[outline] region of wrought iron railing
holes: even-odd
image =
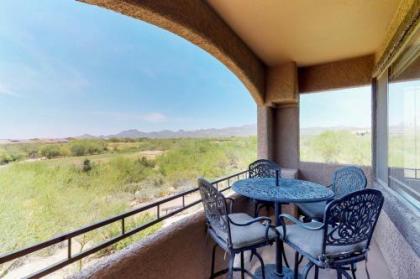
[[[416,179],[416,180],[420,180],[420,169],[410,168],[404,168],[405,171],[410,171],[413,173],[410,175],[406,175],[407,178]]]
[[[185,197],[198,192],[198,188],[194,188],[159,200],[144,206],[96,223],[53,238],[37,244],[8,254],[0,255],[0,265],[29,255],[33,253],[60,243],[67,241],[67,258],[62,260],[43,269],[36,271],[25,278],[39,278],[49,274],[77,261],[81,260],[86,257],[122,240],[129,237],[179,213],[200,203],[200,199],[187,203]],[[109,239],[93,247],[81,252],[74,254],[72,252],[72,239],[92,231],[102,228],[116,222],[121,222],[121,233],[117,236]],[[125,220],[129,217],[152,209],[156,207],[156,218],[146,223],[126,231]],[[230,189],[232,182],[242,178],[246,178],[248,171],[246,170],[213,181],[212,184],[216,186],[222,192]],[[182,198],[182,206],[173,210],[167,212],[162,217],[161,210],[163,204]],[[221,188],[222,183],[225,187]]]

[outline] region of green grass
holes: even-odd
[[[0,167],[0,253],[10,252],[103,219],[129,210],[133,201],[142,202],[167,195],[172,192],[178,192],[195,186],[197,177],[202,176],[212,179],[245,169],[248,163],[256,159],[256,137],[242,138],[212,139],[143,139],[136,141],[121,141],[115,140],[103,141],[85,155],[81,156],[72,156],[71,147],[76,144],[72,141],[66,143],[48,144],[42,143],[2,146],[0,148],[12,154],[19,153],[19,158]],[[115,223],[102,233],[89,233],[82,241],[100,242],[119,233],[120,225]],[[114,245],[111,249],[120,249],[129,243],[157,230],[160,226],[156,226],[130,239]],[[51,150],[61,150],[57,158],[39,160],[46,145]],[[127,223],[127,227],[133,227],[155,217],[148,215],[141,215]],[[141,151],[158,150],[164,152],[154,159],[143,159]],[[84,170],[83,166],[85,159],[89,159],[89,168]],[[82,141],[88,146],[93,146],[92,142]],[[30,158],[39,158],[35,161],[26,161]]]
[[[310,136],[301,136],[300,143],[300,153],[301,161],[312,162],[317,162],[339,164],[346,164],[369,165],[371,164],[371,135],[367,134],[362,136],[353,134],[349,131],[342,130],[344,131],[325,131],[318,135]]]
[[[195,187],[197,177],[203,176],[209,179],[214,179],[246,168],[249,163],[256,159],[256,137],[236,138],[218,139],[152,139],[72,140],[61,143],[46,143],[41,141],[22,144],[12,144],[0,145],[0,253],[10,252],[95,222],[131,209],[133,202],[144,202]],[[302,161],[367,165],[371,165],[371,134],[362,136],[346,131],[327,131],[318,135],[301,137],[300,153]],[[392,166],[406,166],[419,156],[406,145],[408,140],[396,135],[390,137],[390,162]],[[119,233],[120,226],[116,223],[103,233],[92,233],[86,240],[98,242]],[[131,227],[147,221],[155,216],[140,215],[126,224]],[[145,151],[161,151],[158,156],[147,159],[142,158]],[[158,229],[156,226],[132,238],[136,240]],[[118,250],[128,244],[128,240],[111,247]],[[89,160],[87,169],[82,165]],[[49,160],[46,155],[54,155]],[[77,153],[83,156],[73,156]]]

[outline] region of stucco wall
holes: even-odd
[[[273,129],[272,133],[273,147],[273,159],[282,167],[287,168],[298,169],[299,159],[299,110],[298,105],[290,105],[273,108]]]
[[[257,149],[258,159],[272,159],[272,147],[273,143],[272,136],[272,108],[267,106],[257,106],[257,132],[258,144]]]
[[[359,86],[368,85],[371,83],[373,66],[374,64],[374,59],[373,55],[370,55],[361,57],[349,59],[318,65],[299,68],[298,72],[299,86],[299,92],[303,93],[334,89]]]
[[[160,27],[168,30],[186,39],[207,51],[228,67],[245,85],[252,95],[257,104],[263,104],[265,88],[265,66],[261,61],[232,30],[209,6],[206,1],[196,0],[158,0],[79,0],[79,1],[100,6],[153,24]]]
[[[331,184],[332,176],[335,170],[344,166],[339,164],[329,164],[313,162],[299,162],[299,177],[302,179],[312,181],[323,185],[327,185]],[[372,185],[372,168],[369,166],[361,166],[367,178],[368,186]]]
[[[291,104],[296,104],[298,101],[298,94],[297,96],[298,89],[297,66],[295,62],[286,63],[268,68],[266,72],[266,86],[265,101],[266,105]]]
[[[374,181],[373,187],[381,191],[385,197],[384,207],[376,228],[374,238],[378,245],[390,271],[392,274],[393,278],[406,279],[418,278],[420,271],[420,219],[418,213],[405,201],[391,189]]]
[[[137,278],[150,279],[177,279],[181,278],[186,279],[201,279],[208,278],[210,274],[211,258],[211,251],[213,246],[213,242],[207,235],[205,231],[205,220],[203,211],[201,210],[193,215],[185,218],[163,229],[157,233],[139,242],[132,245],[125,249],[105,258],[98,263],[71,277],[75,279],[87,278],[94,279],[114,279],[118,278],[131,279]],[[250,213],[253,212],[252,205],[248,199],[234,195],[235,200],[234,207],[234,211],[246,212]],[[227,267],[227,263],[223,259],[224,253],[218,248],[216,270]]]

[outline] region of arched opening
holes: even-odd
[[[0,227],[7,231],[10,223],[14,222],[13,233],[2,231],[0,235],[8,238],[1,241],[1,255],[47,240],[52,237],[142,206],[153,201],[194,187],[196,176],[215,178],[233,173],[242,169],[256,157],[255,119],[256,107],[246,88],[222,63],[195,45],[163,29],[103,9],[74,2],[50,0],[41,5],[14,1],[2,2],[0,10],[0,33],[2,60],[0,64],[0,127],[0,172],[1,196],[8,198],[0,200]],[[67,250],[67,244],[61,243],[27,257],[21,266],[2,266],[0,272],[12,278],[20,277]],[[119,234],[122,225],[113,223],[103,229],[101,233],[95,231],[72,239],[73,255]],[[157,210],[124,220],[126,231],[154,219]],[[160,217],[177,209],[182,200],[158,208]],[[129,240],[137,240],[157,230],[165,224],[149,227]],[[129,242],[123,241],[106,250],[102,255],[125,247]],[[92,259],[76,262],[71,268],[77,270]],[[187,204],[196,196],[185,197]]]

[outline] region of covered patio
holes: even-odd
[[[314,182],[325,186],[330,184],[332,175],[342,165],[300,161],[300,129],[299,114],[300,96],[314,92],[371,85],[372,113],[371,117],[372,137],[372,162],[370,166],[361,166],[367,178],[367,187],[381,191],[386,199],[376,227],[367,264],[371,278],[418,278],[420,271],[420,251],[419,184],[415,174],[409,190],[393,182],[399,177],[388,164],[388,95],[390,82],[420,80],[420,22],[420,0],[348,1],[294,1],[212,0],[208,1],[190,0],[175,1],[171,0],[81,0],[88,4],[96,5],[156,25],[181,36],[205,50],[225,64],[244,84],[257,104],[258,144],[258,158],[275,161],[285,172],[285,176]],[[157,219],[151,225],[176,215],[188,212],[182,219],[166,226],[157,233],[110,256],[76,274],[71,278],[181,278],[186,279],[209,278],[213,241],[205,234],[205,216],[197,198],[198,188],[173,198],[179,199],[180,205],[171,212],[161,213],[160,202],[146,209],[157,207]],[[229,189],[233,182],[247,175],[245,171],[214,182],[226,195],[235,199],[233,212],[247,212],[253,216],[253,202]],[[73,255],[70,250],[68,260],[34,274],[34,278],[46,275],[90,254]],[[274,246],[260,249],[266,265],[276,260]],[[112,222],[124,220],[125,216],[118,216],[112,219],[84,229],[80,233],[92,230]],[[45,247],[47,243],[11,256],[2,260],[10,260]],[[216,267],[223,268],[228,263],[220,250],[217,254]],[[337,278],[334,270],[321,270],[318,278]],[[356,273],[358,278],[366,278],[364,263],[358,263]],[[123,222],[122,236],[113,240],[111,244],[142,230],[138,228],[128,235]],[[297,216],[298,212],[293,204],[283,205],[283,211]],[[246,261],[246,267],[254,271],[260,264],[255,258],[250,262]],[[289,263],[293,266],[293,250],[286,246],[286,253]],[[56,243],[69,240],[78,233],[72,233],[56,239]],[[104,249],[105,245],[94,249],[92,253]],[[313,278],[313,269],[308,277]]]

